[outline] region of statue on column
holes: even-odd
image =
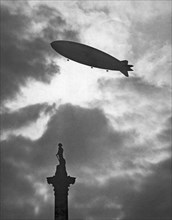
[[[66,166],[66,162],[63,156],[63,150],[62,145],[60,142],[58,145],[58,151],[56,155],[58,159],[59,163],[56,167],[56,169],[55,176],[51,177],[47,177],[47,180],[48,184],[52,184],[54,188],[55,202],[55,220],[68,220],[68,192],[70,184],[74,184],[76,179],[75,177],[71,177],[67,175]]]

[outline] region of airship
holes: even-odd
[[[58,41],[54,41],[51,43],[51,47],[58,53],[63,56],[67,58],[67,60],[72,60],[79,63],[90,66],[91,68],[95,67],[96,68],[106,69],[106,71],[110,70],[119,71],[125,75],[127,77],[129,76],[128,71],[134,71],[130,68],[134,66],[132,65],[128,65],[128,61],[127,60],[123,60],[121,61],[110,55],[102,51],[87,45],[82,44],[77,42],[61,40],[56,40]]]

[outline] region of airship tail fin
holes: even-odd
[[[128,65],[128,62],[129,61],[125,60],[120,61],[126,65]]]
[[[121,74],[122,72],[126,77],[130,76],[128,74],[128,71],[126,70],[120,70]]]
[[[126,76],[128,77],[129,75],[128,76],[128,71],[134,71],[130,68],[134,66],[132,65],[128,65],[128,61],[126,60],[122,60],[124,61],[121,61],[123,65],[120,71]]]

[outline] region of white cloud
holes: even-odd
[[[141,58],[140,58],[136,64],[135,70],[137,74],[145,79],[149,82],[159,86],[164,85],[171,87],[171,67],[172,69],[170,57],[171,57],[171,46],[169,45],[164,45],[164,46],[160,48],[155,46],[150,50]]]

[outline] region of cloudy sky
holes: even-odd
[[[58,142],[63,142],[68,174],[77,178],[75,184],[70,187],[69,196],[69,215],[71,220],[171,220],[172,189],[171,182],[171,94],[171,1],[7,1],[3,0],[1,4],[1,104],[0,112],[1,116],[1,220],[53,220],[54,196],[52,187],[46,183],[46,177],[55,175],[55,167],[58,162],[55,156]],[[67,62],[65,58],[55,53],[50,46],[51,41],[64,39],[74,41],[90,45],[104,51],[121,60],[127,60],[134,65],[134,72],[130,72],[130,78],[126,77],[117,71],[107,71],[82,65],[72,61]]]

